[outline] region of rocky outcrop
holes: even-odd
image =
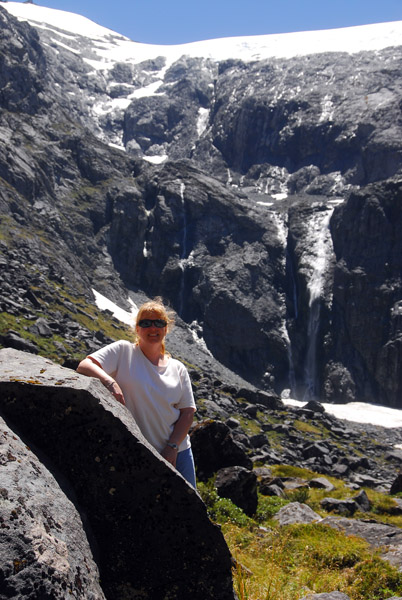
[[[399,406],[402,390],[401,317],[401,287],[402,245],[400,233],[402,222],[402,179],[395,179],[383,184],[375,184],[351,195],[347,203],[337,208],[331,221],[331,228],[336,259],[334,274],[332,318],[335,328],[332,335],[333,345],[333,367],[329,366],[322,390],[331,398],[337,395],[332,383],[340,367],[349,373],[349,378],[357,389],[355,394],[374,401],[378,397],[391,406]]]
[[[395,79],[394,61],[401,48],[389,48],[376,54],[367,52],[355,53],[319,54],[285,60],[273,59],[246,64],[239,61],[228,61],[220,65],[220,76],[216,83],[216,97],[210,136],[214,146],[220,150],[230,168],[246,177],[243,185],[253,183],[277,193],[283,183],[292,193],[304,190],[319,194],[340,189],[335,173],[339,173],[344,184],[362,185],[394,175],[401,168],[399,103],[398,94],[392,90]],[[388,135],[381,134],[383,126]],[[384,70],[384,63],[390,67]]]
[[[193,452],[197,466],[197,475],[200,479],[205,481],[213,475],[219,469],[231,466],[239,466],[250,470],[252,467],[252,462],[244,450],[232,437],[229,427],[218,421],[208,420],[200,423],[195,426],[191,433],[191,437]]]
[[[2,589],[8,590],[4,598],[15,598],[22,585],[34,598],[38,588],[49,590],[53,597],[62,597],[60,590],[68,590],[83,598],[128,599],[140,596],[154,600],[171,595],[178,599],[234,598],[231,582],[231,558],[221,533],[208,519],[205,507],[195,491],[142,437],[131,415],[106,392],[100,383],[59,366],[44,358],[10,349],[0,351],[0,411],[9,429],[4,429],[2,458],[8,484],[6,489],[2,488],[2,529],[7,534],[2,537]],[[68,534],[62,525],[68,520],[70,525]],[[33,472],[36,480],[30,481]]]
[[[257,488],[257,479],[256,474],[252,471],[240,466],[228,467],[219,470],[215,480],[215,486],[220,497],[229,498],[248,515],[253,516],[256,512],[258,503]]]
[[[281,230],[275,216],[265,220],[266,212],[258,207],[244,206],[245,196],[227,188],[215,179],[206,175],[187,160],[160,168],[153,178],[152,187],[145,183],[145,199],[143,207],[133,205],[132,197],[121,198],[115,205],[109,236],[109,249],[125,283],[130,288],[146,289],[152,295],[163,292],[180,316],[189,323],[196,320],[201,328],[204,340],[214,357],[229,368],[256,384],[264,380],[269,390],[274,381],[283,383],[287,380],[288,359],[286,342],[278,332],[285,314],[281,297],[285,286],[284,251],[280,241]],[[217,328],[225,332],[224,336],[217,335]],[[147,174],[137,180],[140,185]]]

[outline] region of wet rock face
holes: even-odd
[[[153,449],[142,437],[131,415],[106,392],[100,383],[59,366],[44,358],[10,349],[0,351],[1,413],[12,433],[4,426],[2,453],[9,485],[2,493],[2,514],[7,534],[1,541],[2,569],[9,595],[24,586],[34,599],[38,585],[59,598],[61,589],[74,591],[82,598],[130,599],[139,596],[155,600],[175,591],[175,598],[233,599],[230,555],[221,533],[208,519],[205,507],[195,491]],[[30,482],[33,470],[36,482]],[[24,543],[16,543],[21,535]]]
[[[257,164],[261,175],[265,173],[269,177],[268,165],[275,165],[286,169],[289,174],[294,174],[308,164],[318,169],[305,185],[313,193],[322,193],[325,174],[340,172],[348,183],[363,185],[369,182],[392,176],[401,165],[400,160],[394,153],[399,147],[400,130],[398,94],[387,90],[386,82],[400,76],[394,68],[394,48],[381,51],[377,57],[373,53],[363,52],[353,55],[340,52],[336,55],[324,54],[281,60],[260,61],[247,65],[234,61],[221,66],[221,72],[216,84],[216,105],[211,135],[214,144],[222,153],[231,168],[251,178]],[[379,123],[384,125],[390,137],[382,135]],[[381,111],[379,102],[387,102],[387,111]],[[390,71],[383,71],[383,60],[389,65]],[[381,154],[380,162],[375,157],[376,151]],[[359,79],[354,76],[358,71]]]
[[[401,282],[402,243],[400,234],[402,223],[402,182],[396,179],[387,183],[372,185],[365,190],[352,195],[345,205],[336,209],[331,224],[335,255],[337,260],[334,272],[333,339],[335,360],[339,360],[350,373],[357,388],[357,394],[373,400],[380,397],[390,406],[400,406],[402,386],[401,372],[402,360],[400,304]]]
[[[285,281],[284,252],[280,239],[281,232],[277,220],[258,207],[244,207],[246,198],[227,188],[214,178],[207,176],[187,161],[164,166],[153,179],[153,187],[146,190],[145,211],[139,210],[130,197],[115,204],[110,236],[110,250],[128,286],[146,288],[151,295],[163,292],[180,316],[189,323],[196,319],[201,324],[204,338],[209,348],[218,360],[250,381],[259,382],[268,371],[267,383],[272,384],[270,377],[282,382],[287,378],[288,362],[286,343],[277,333],[285,316],[282,295]]]

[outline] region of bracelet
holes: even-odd
[[[116,383],[113,379],[112,381],[105,385],[106,389],[108,390],[112,387],[114,383]]]
[[[168,442],[167,443],[166,445],[177,451],[178,451],[179,448],[177,444]]]

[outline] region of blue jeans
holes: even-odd
[[[196,489],[196,482],[195,469],[192,451],[191,448],[185,450],[178,453],[176,463],[176,470]]]

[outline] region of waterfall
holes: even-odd
[[[180,184],[180,195],[182,207],[183,223],[183,231],[181,243],[181,248],[178,265],[182,273],[181,276],[180,281],[178,309],[178,313],[181,317],[183,314],[184,305],[185,289],[185,271],[187,260],[187,216],[186,211],[184,194],[185,190],[185,185],[182,181]]]
[[[305,394],[305,399],[313,398],[317,392],[317,352],[318,336],[320,325],[321,302],[328,262],[332,253],[332,241],[329,229],[329,224],[332,213],[334,209],[330,209],[314,213],[308,224],[308,234],[311,239],[311,244],[308,251],[308,258],[310,277],[307,284],[307,288],[309,297],[309,314],[307,330],[307,336],[308,344],[304,369],[306,389]]]
[[[284,251],[283,254],[282,267],[285,274],[287,263],[287,245],[288,229],[284,219],[280,214],[273,212],[272,211],[271,216],[277,227],[277,234]],[[285,341],[287,350],[289,373],[289,382],[291,389],[295,389],[295,373],[294,364],[291,341],[289,336],[287,319],[285,317],[282,322],[281,333],[282,339]],[[286,306],[286,300],[283,296],[283,305]]]

